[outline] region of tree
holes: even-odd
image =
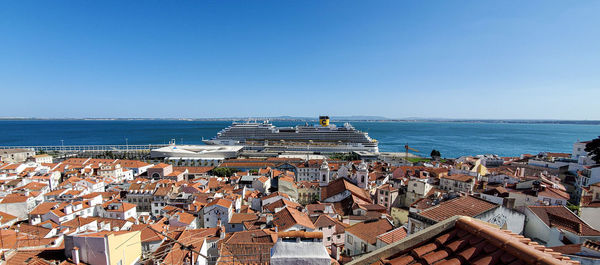
[[[441,153],[437,150],[434,149],[432,150],[430,155],[432,159],[436,160],[440,158],[441,157]]]
[[[593,140],[586,144],[586,146],[584,150],[590,154],[592,160],[595,161],[596,164],[600,164],[600,135],[599,137]]]
[[[236,172],[238,172],[238,170],[233,168],[226,168],[220,167],[212,170],[212,174],[219,177],[230,177]]]
[[[329,156],[331,157],[328,158],[339,160],[349,161],[353,161],[360,160],[360,156],[357,154],[353,152],[349,153],[335,153]]]

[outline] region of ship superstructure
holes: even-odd
[[[229,145],[242,144],[248,149],[268,148],[275,150],[303,151],[336,152],[366,151],[373,152],[378,152],[378,142],[370,137],[364,132],[357,130],[351,125],[347,123],[340,127],[333,124],[329,124],[329,118],[326,116],[320,116],[320,126],[313,126],[306,124],[293,127],[277,127],[268,121],[260,122],[235,122],[230,126],[222,130],[212,139],[203,141],[208,144],[220,144]]]

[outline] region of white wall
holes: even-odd
[[[581,207],[580,210],[580,218],[586,222],[588,224],[595,229],[600,230],[600,208],[596,207]]]

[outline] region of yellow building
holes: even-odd
[[[141,235],[141,231],[103,231],[93,233],[65,236],[65,254],[69,257],[76,263],[81,262],[93,265],[133,265],[140,259],[142,254]]]
[[[113,265],[124,264],[122,265],[133,264],[138,261],[142,254],[141,239],[141,231],[124,231],[120,233],[117,232],[110,234],[105,237],[108,242],[109,252],[109,256],[110,264]]]

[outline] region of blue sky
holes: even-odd
[[[0,2],[0,96],[0,117],[212,117],[257,116],[377,115],[393,118],[411,117],[549,119],[600,119],[600,91],[600,1],[214,1],[19,1]]]

